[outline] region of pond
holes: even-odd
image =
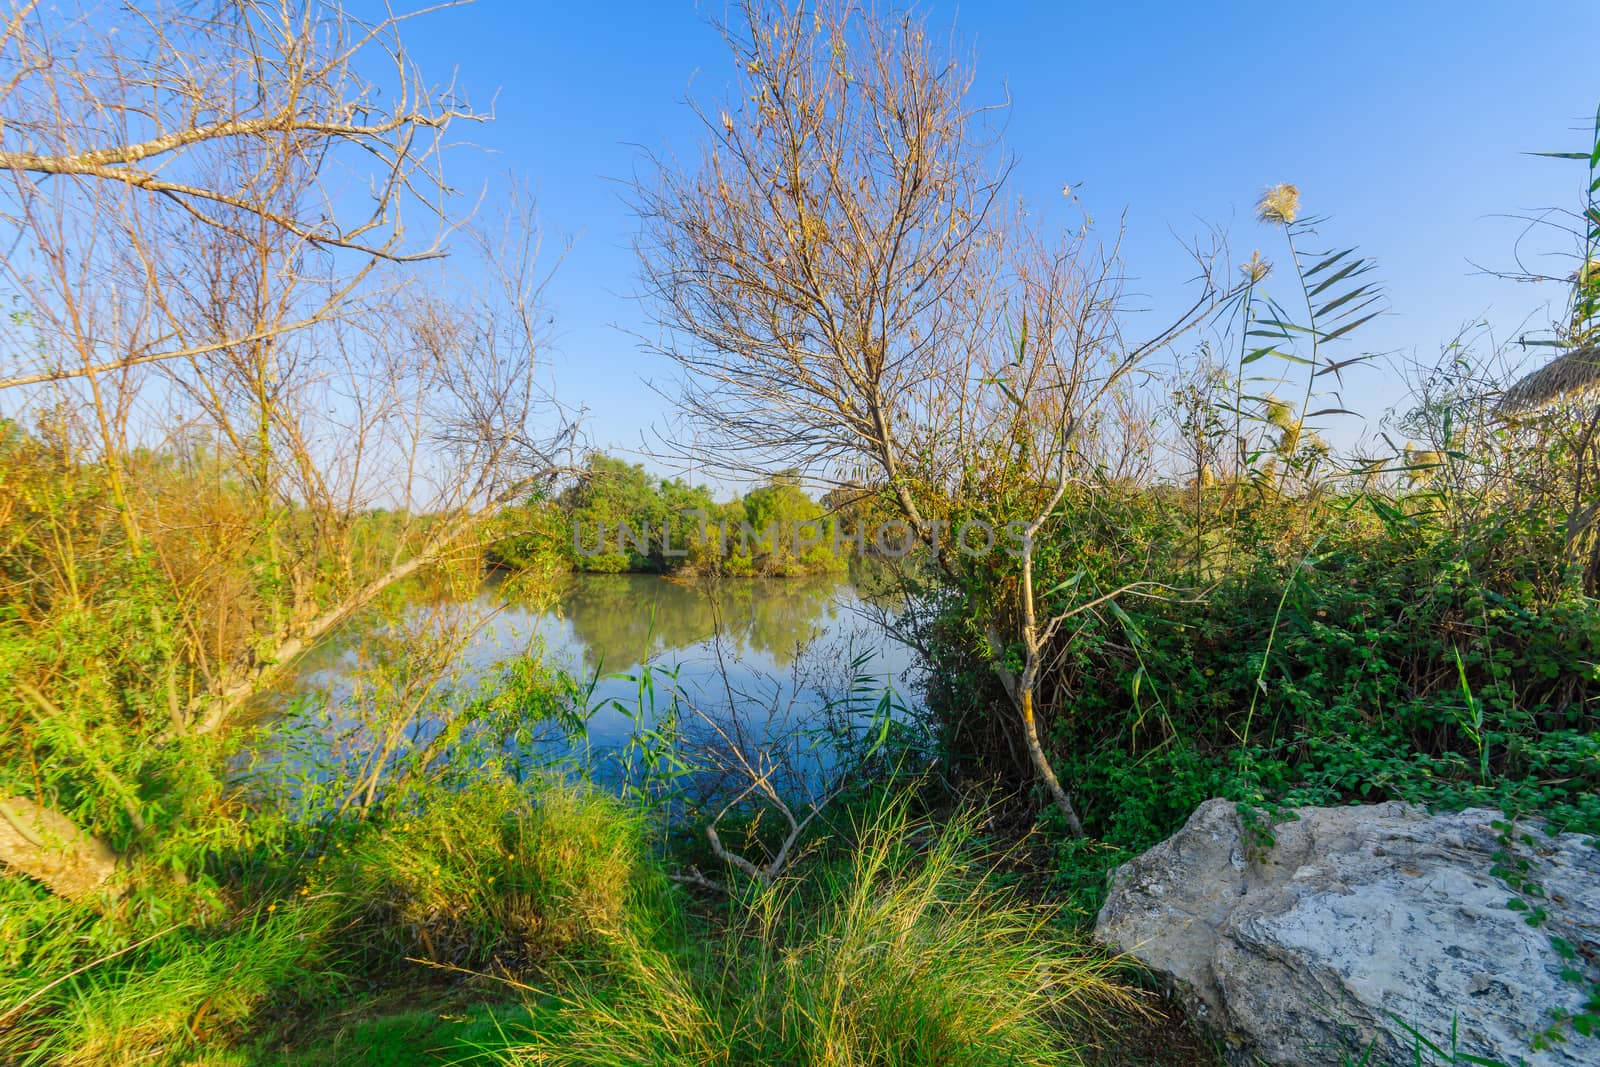
[[[914,706],[917,691],[915,654],[885,632],[894,608],[842,576],[777,579],[722,579],[705,583],[683,582],[650,575],[571,575],[552,595],[533,602],[509,596],[492,580],[466,598],[418,587],[408,592],[402,618],[420,634],[435,625],[425,618],[472,619],[453,655],[456,669],[446,685],[471,687],[508,662],[531,654],[570,673],[584,685],[587,725],[580,743],[550,724],[526,732],[520,745],[537,756],[585,759],[592,763],[623,748],[660,710],[640,691],[647,664],[659,696],[669,687],[709,714],[754,730],[757,743],[773,732],[800,730],[851,695],[870,704],[889,692],[902,707]],[[260,730],[249,755],[291,777],[308,762],[305,745],[349,754],[375,742],[370,722],[348,711],[361,696],[354,691],[384,638],[370,620],[356,619],[301,657],[286,680],[252,709]],[[439,725],[424,721],[407,726],[410,745],[426,744]],[[284,739],[295,736],[299,754]]]

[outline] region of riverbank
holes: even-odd
[[[769,885],[731,882],[724,893],[686,887],[669,876],[693,855],[658,850],[650,818],[580,785],[483,781],[452,793],[430,793],[408,809],[312,827],[283,822],[257,836],[257,849],[217,868],[211,890],[231,906],[184,920],[84,969],[92,978],[36,990],[28,1011],[11,1017],[3,1040],[22,1062],[126,1062],[137,1059],[206,1064],[447,1063],[478,1055],[494,1063],[851,1063],[890,1047],[905,1064],[1136,1063],[1124,1055],[1160,1025],[1133,977],[1083,943],[1066,915],[1034,898],[1016,878],[1023,860],[980,835],[977,809],[929,810],[914,793],[865,795],[789,872]],[[77,934],[105,939],[147,919],[113,905]],[[40,937],[66,935],[43,924],[31,931],[36,954]]]

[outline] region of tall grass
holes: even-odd
[[[361,913],[361,948],[389,956],[417,957],[452,966],[479,967],[493,963],[516,970],[568,952],[593,949],[622,935],[637,896],[661,889],[662,879],[647,851],[644,816],[613,799],[572,784],[549,780],[531,791],[508,782],[484,783],[459,793],[438,793],[415,812],[397,815],[336,851],[328,872],[310,881],[309,891],[337,894]]]
[[[942,1065],[946,1067],[1078,1063],[1097,1008],[1137,1006],[1134,996],[1111,977],[1111,961],[1079,951],[1057,931],[1054,911],[1000,887],[974,856],[974,819],[961,816],[938,828],[915,823],[903,804],[893,804],[866,825],[849,860],[820,868],[812,878],[750,887],[719,941],[700,951],[675,954],[626,934],[614,947],[617,962],[609,981],[579,983],[525,1043],[501,1054],[502,1064],[555,1064],[588,1067],[629,1064],[787,1064],[823,1067]]]
[[[268,857],[248,860],[248,876],[223,888],[226,905],[150,926],[135,900],[123,902],[119,911],[97,916],[11,884],[0,901],[0,933],[27,939],[0,952],[0,1063],[65,1064],[187,1063],[258,1038],[287,1014],[322,1013],[333,995],[397,987],[462,967],[526,974],[566,955],[594,962],[643,915],[672,914],[657,899],[667,885],[645,843],[643,817],[612,798],[555,779],[519,785],[487,777],[465,789],[414,794],[410,810],[300,831],[308,838],[338,842],[317,854],[300,855],[280,841]]]
[[[43,1006],[50,1010],[33,1016],[0,1043],[0,1060],[9,1052],[18,1064],[80,1065],[178,1061],[184,1052],[211,1041],[224,1044],[240,1036],[254,1013],[288,989],[305,998],[337,987],[343,978],[327,944],[327,930],[336,916],[325,904],[255,914],[229,930],[177,930],[150,943],[146,951],[84,970],[81,975],[53,987]]]

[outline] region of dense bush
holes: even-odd
[[[1370,513],[1325,521],[1315,541],[1263,538],[1200,598],[1152,597],[1085,618],[1065,642],[1052,679],[1051,750],[1061,778],[1071,783],[1094,844],[1063,844],[1067,879],[1093,904],[1104,865],[1171,834],[1201,800],[1217,795],[1268,807],[1402,800],[1447,808],[1487,805],[1548,820],[1552,829],[1600,833],[1600,606],[1571,590],[1533,595],[1537,557],[1520,569],[1499,559],[1507,533],[1497,531],[1490,546],[1463,541],[1430,521],[1379,521]],[[959,637],[959,620],[946,619],[936,631],[947,666],[932,694],[953,753],[978,770],[1006,774],[992,724],[1006,713],[991,670]]]
[[[317,869],[305,886],[311,895],[334,894],[360,915],[358,947],[390,967],[409,955],[452,966],[518,971],[568,952],[593,950],[622,933],[637,897],[659,888],[657,868],[646,850],[642,816],[611,799],[570,785],[550,783],[532,792],[511,785],[486,783],[456,794],[434,795],[414,813],[392,815],[384,824],[362,829]]]

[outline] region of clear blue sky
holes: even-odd
[[[1357,245],[1378,261],[1393,313],[1364,330],[1364,347],[1429,357],[1464,324],[1485,317],[1509,337],[1531,316],[1536,326],[1563,293],[1476,276],[1470,261],[1509,268],[1520,225],[1497,216],[1552,205],[1573,206],[1582,186],[1579,165],[1531,158],[1524,152],[1587,147],[1583,127],[1600,99],[1600,0],[1370,2],[958,3],[935,0],[919,5],[935,28],[951,25],[978,50],[980,100],[1012,100],[1005,141],[1020,158],[1012,192],[1052,209],[1070,180],[1099,219],[1128,212],[1130,269],[1159,302],[1188,272],[1177,239],[1218,223],[1242,253],[1273,238],[1251,218],[1252,204],[1267,183],[1296,181],[1309,212],[1333,215],[1328,242]],[[595,445],[627,451],[664,418],[665,404],[644,383],[669,379],[672,369],[641,351],[629,331],[646,329],[644,311],[634,301],[633,220],[618,182],[634,173],[641,145],[692,155],[696,132],[683,102],[687,93],[719,97],[728,84],[729,59],[704,15],[723,8],[681,0],[578,4],[482,0],[411,24],[408,45],[431,79],[447,79],[453,67],[480,106],[493,99],[497,121],[469,135],[489,153],[458,160],[452,176],[468,187],[493,170],[516,171],[536,186],[548,243],[575,242],[550,291],[557,332],[553,367],[561,400],[589,407],[588,427]],[[1397,396],[1392,378],[1371,370],[1345,393],[1352,406],[1375,413]]]

